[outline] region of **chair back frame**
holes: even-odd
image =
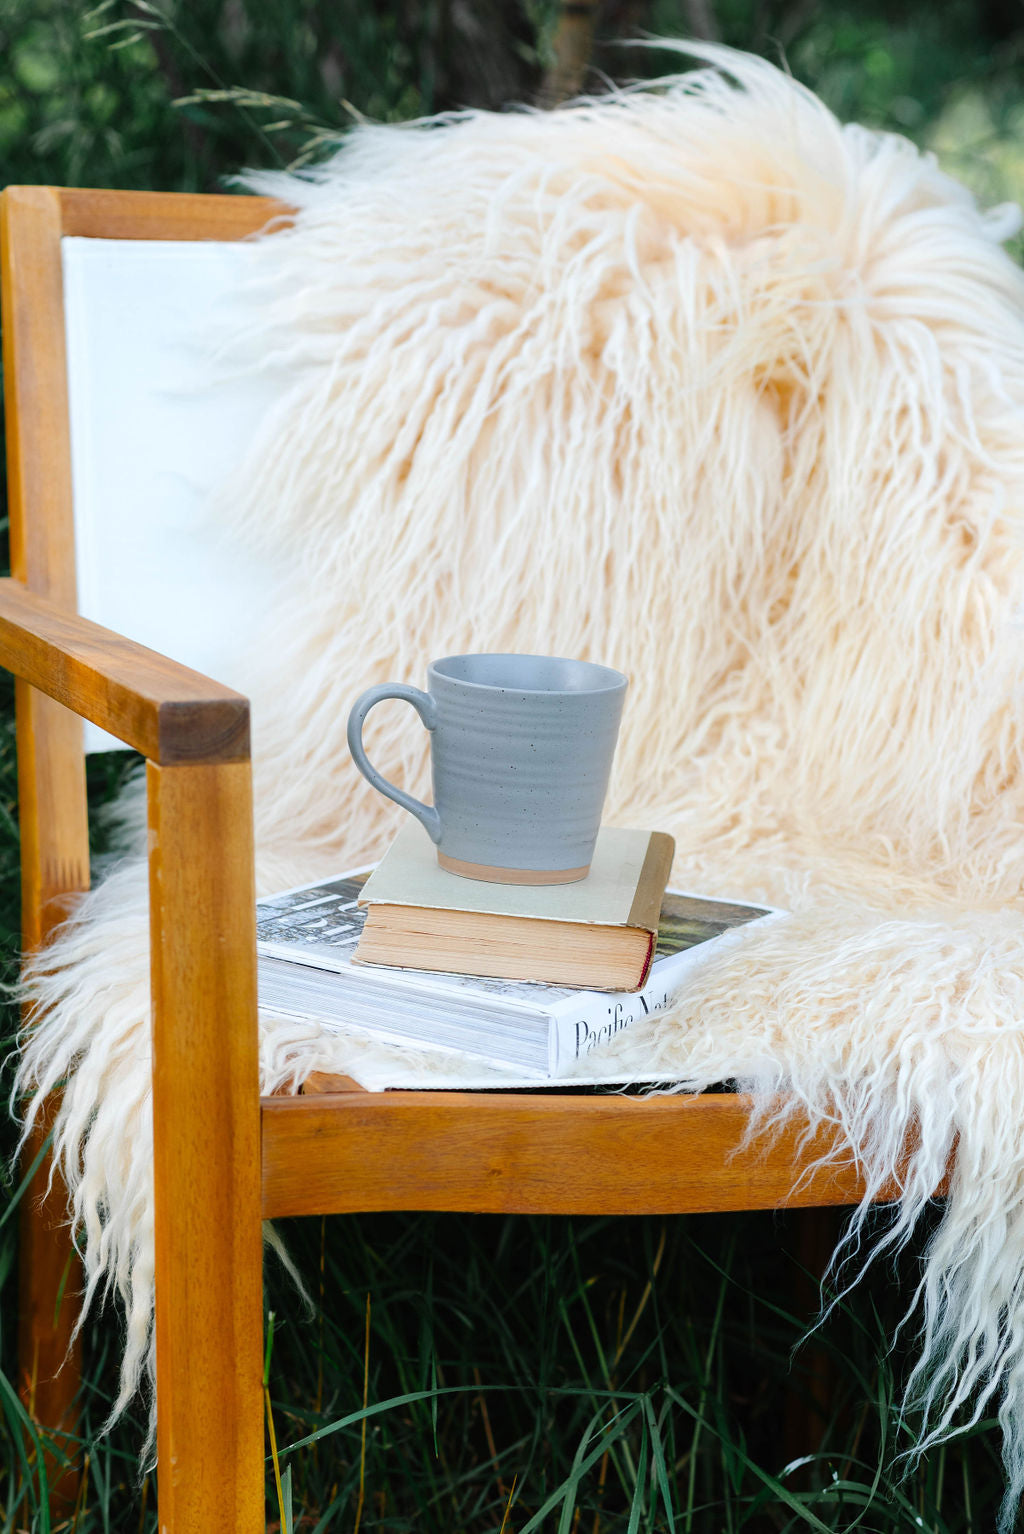
[[[240,759],[183,765],[149,762],[150,833],[160,846],[151,863],[154,1118],[171,1132],[158,1135],[153,1167],[157,1202],[157,1339],[162,1399],[159,1432],[161,1526],[196,1529],[211,1509],[233,1508],[239,1530],[263,1528],[259,1146],[252,904],[251,780],[246,743]],[[285,211],[271,199],[9,186],[0,199],[0,263],[12,576],[21,586],[71,612],[76,611],[76,573],[61,241],[63,237],[226,241],[254,234]],[[19,677],[16,690],[24,952],[42,946],[89,884],[89,849],[82,723],[78,716]],[[22,1200],[19,1257],[19,1388],[32,1417],[57,1432],[56,1444],[73,1456],[81,1357],[73,1335],[79,1284],[67,1232],[66,1193],[43,1155]],[[219,1123],[225,1143],[220,1172],[205,1189],[188,1185],[205,1177],[197,1133],[215,1135]],[[50,1456],[51,1511],[68,1510],[78,1477]],[[233,1443],[219,1471],[216,1456],[195,1457],[183,1439],[198,1433]],[[220,1378],[203,1380],[194,1359],[213,1355],[212,1338],[219,1341]],[[190,1264],[190,1250],[205,1250],[208,1262],[240,1275],[239,1282]],[[25,1150],[29,1167],[45,1147],[49,1113]],[[199,937],[204,921],[224,925],[218,953]],[[172,911],[195,910],[192,933],[174,931]],[[195,846],[226,847],[229,856],[192,857]],[[228,1240],[216,1253],[217,1228]],[[197,1210],[181,1212],[191,1193]]]
[[[12,575],[28,588],[73,611],[77,606],[69,412],[61,246],[63,236],[143,240],[233,240],[257,233],[283,209],[270,198],[31,187],[8,187],[0,207],[0,237],[8,480]],[[27,951],[36,949],[90,881],[81,722],[59,705],[18,681],[16,688],[22,847],[23,937]]]
[[[215,749],[182,755],[159,729],[165,673],[203,707],[225,705],[232,720],[246,700],[77,619],[70,639],[60,633],[77,605],[61,241],[65,237],[230,241],[288,221],[287,208],[263,198],[11,187],[0,197],[12,580],[0,594],[0,661],[26,678],[16,682],[24,949],[36,951],[90,883],[81,719],[38,688],[45,687],[146,752],[149,806],[153,1027],[153,1096],[161,1528],[172,1534],[212,1534],[226,1524],[244,1534],[263,1529],[261,1217],[391,1208],[569,1213],[718,1210],[845,1204],[864,1195],[859,1166],[827,1164],[834,1128],[793,1120],[779,1136],[747,1137],[750,1099],[736,1093],[660,1099],[413,1092],[379,1096],[353,1092],[346,1078],[324,1079],[316,1095],[258,1100],[251,785],[248,745],[214,730]],[[64,1196],[43,1159],[22,1202],[20,1387],[34,1417],[73,1438],[79,1362],[69,1344],[74,1319]],[[111,701],[114,673],[140,708],[135,732]],[[77,664],[72,688],[55,685],[53,667]],[[50,1505],[58,1511],[75,1484],[67,1475]],[[35,648],[4,636],[35,627]],[[46,1141],[42,1126],[28,1150],[30,1161]]]

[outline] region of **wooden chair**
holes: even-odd
[[[2,198],[2,297],[13,574],[0,583],[0,663],[16,674],[25,948],[36,949],[90,883],[81,718],[91,721],[146,757],[150,840],[159,1518],[166,1534],[253,1534],[264,1528],[261,1219],[378,1210],[579,1213],[674,1213],[845,1204],[861,1198],[863,1186],[854,1168],[800,1172],[824,1146],[797,1149],[798,1132],[740,1149],[750,1104],[740,1094],[640,1099],[521,1093],[407,1092],[377,1095],[338,1089],[292,1097],[259,1098],[249,717],[246,698],[77,614],[61,239],[236,241],[262,228],[281,209],[259,198],[8,187]],[[67,1350],[74,1302],[56,1299],[67,1274],[69,1245],[60,1190],[44,1197],[45,1165],[22,1206],[20,1368],[22,1394],[42,1425],[73,1433],[78,1362]]]

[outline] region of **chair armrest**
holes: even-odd
[[[250,753],[249,704],[245,697],[184,666],[77,615],[32,592],[12,578],[0,578],[0,665],[160,765],[248,761]]]

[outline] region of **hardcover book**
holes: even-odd
[[[573,884],[534,886],[508,885],[463,878],[438,866],[433,842],[419,824],[412,822],[403,829],[365,885],[358,904],[367,907],[367,919],[353,962],[541,982],[592,990],[637,990],[646,982],[653,958],[660,910],[674,855],[674,840],[664,833],[601,827],[588,877]]]
[[[257,907],[259,999],[263,1011],[339,1027],[351,1027],[392,1042],[424,1045],[510,1068],[530,1079],[558,1078],[579,1069],[579,1062],[636,1019],[666,1009],[685,986],[686,977],[707,954],[742,937],[743,930],[782,915],[770,907],[668,891],[662,903],[654,960],[645,986],[635,993],[613,993],[543,984],[352,964],[367,914],[358,902],[371,870],[360,870],[266,898]]]

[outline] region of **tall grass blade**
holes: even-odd
[[[505,1506],[501,1525],[499,1530],[499,1534],[506,1534],[508,1526],[511,1510],[514,1500],[517,1481],[517,1477],[514,1476]]]
[[[541,1507],[520,1530],[518,1534],[531,1534],[541,1527],[548,1514],[561,1504],[563,1509],[569,1498],[574,1496],[582,1478],[602,1456],[611,1445],[622,1438],[627,1428],[641,1412],[641,1402],[635,1399],[616,1419],[604,1429],[594,1448],[582,1458],[575,1462],[571,1473],[548,1498]],[[590,1420],[584,1437],[589,1437],[592,1430],[594,1418]],[[571,1526],[571,1515],[569,1523],[564,1524],[567,1528]]]
[[[428,1402],[437,1397],[473,1394],[476,1388],[472,1385],[463,1386],[441,1387],[436,1390],[422,1390],[397,1395],[337,1419],[308,1435],[281,1449],[282,1455],[291,1453],[356,1424],[405,1405]]]
[[[285,1528],[285,1497],[281,1473],[269,1384],[269,1374],[273,1345],[275,1322],[275,1313],[271,1310],[268,1315],[267,1334],[265,1350],[263,1390],[270,1447],[281,1528]]]
[[[822,1534],[831,1534],[830,1528],[805,1505],[805,1499],[792,1492],[779,1480],[757,1464],[736,1440],[730,1445],[731,1451],[762,1484],[770,1489],[775,1498],[797,1515],[797,1520],[818,1531]],[[696,1418],[697,1413],[674,1388],[667,1387],[668,1395],[690,1416]],[[708,1430],[720,1438],[724,1437],[715,1426],[708,1421]]]
[[[53,1132],[52,1129],[46,1136],[24,1175],[21,1179],[16,1189],[6,1207],[0,1215],[0,1230],[4,1227],[11,1216],[17,1209],[21,1199],[50,1149],[52,1144]]]
[[[365,1495],[366,1446],[367,1420],[364,1414],[361,1424],[361,1432],[358,1497],[354,1522],[354,1534],[359,1534]],[[368,1403],[370,1338],[371,1332],[371,1296],[367,1291],[365,1311],[365,1327],[363,1393],[362,1400],[364,1413]]]
[[[638,1534],[640,1518],[642,1510],[646,1483],[649,1452],[649,1427],[645,1417],[642,1426],[642,1436],[637,1462],[637,1469],[626,1534]]]
[[[292,1466],[288,1465],[281,1478],[281,1497],[282,1534],[293,1534],[293,1523]]]
[[[25,1487],[32,1487],[35,1481],[31,1461],[25,1450],[26,1434],[31,1443],[38,1482],[37,1510],[39,1534],[51,1534],[49,1503],[49,1490],[45,1460],[45,1446],[35,1424],[29,1416],[6,1375],[0,1370],[0,1403],[3,1409],[3,1414],[12,1430],[10,1436],[20,1465]]]
[[[651,1450],[659,1491],[667,1522],[667,1527],[671,1534],[675,1529],[675,1518],[668,1469],[664,1453],[660,1428],[650,1396],[644,1396],[643,1401],[644,1410],[650,1432]]]

